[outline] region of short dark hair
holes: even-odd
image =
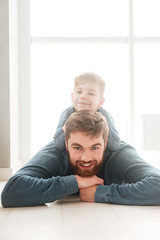
[[[74,113],[69,117],[65,124],[65,131],[66,139],[68,139],[70,138],[70,134],[74,132],[83,132],[87,135],[91,136],[92,137],[100,136],[102,134],[103,139],[106,140],[108,137],[109,129],[108,124],[106,120],[103,115],[99,112],[95,112],[90,110],[82,110]]]

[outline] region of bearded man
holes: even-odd
[[[123,142],[118,150],[112,151],[107,149],[107,144],[109,128],[105,119],[100,112],[96,112],[85,110],[74,112],[65,123],[65,139],[66,149],[62,152],[55,147],[54,140],[40,151],[21,169],[12,177],[8,181],[2,193],[2,203],[3,207],[33,206],[40,205],[54,201],[79,192],[81,201],[119,204],[130,205],[160,205],[160,171],[147,163],[139,156],[133,147]]]

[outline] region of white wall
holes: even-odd
[[[18,164],[19,158],[19,151],[18,147],[19,143],[18,134],[18,119],[19,115],[18,98],[18,81],[19,83],[18,56],[18,9],[17,0],[1,0],[0,3],[0,110],[0,127],[1,131],[0,138],[0,180],[4,180],[10,176],[12,172],[12,167]]]
[[[3,168],[9,167],[10,163],[10,123],[9,118],[10,114],[9,99],[9,28],[8,7],[8,1],[4,0],[3,0],[1,1],[0,2],[0,132],[1,130],[0,137],[0,167]]]
[[[19,98],[19,46],[19,36],[18,31],[19,33],[18,24],[18,1],[16,0],[10,0],[9,3],[9,68],[10,98],[10,165],[13,166],[17,165],[17,163],[19,159],[19,134],[18,136],[19,128]]]

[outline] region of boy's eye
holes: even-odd
[[[90,95],[94,96],[96,94],[89,92],[89,96]]]
[[[75,92],[78,94],[81,94],[83,92],[79,90]]]

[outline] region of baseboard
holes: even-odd
[[[13,169],[11,168],[0,168],[0,181],[6,181],[11,177],[13,173]]]
[[[8,168],[0,168],[0,181],[6,181],[19,169],[23,166],[24,166],[25,162],[21,161],[18,161],[18,163],[12,167]]]

